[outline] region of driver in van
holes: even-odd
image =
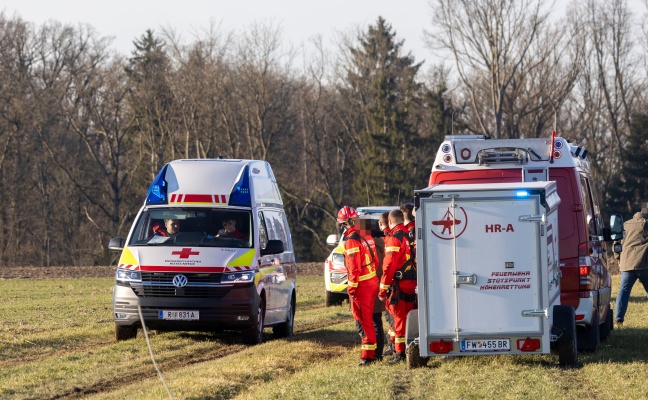
[[[165,219],[163,225],[160,223],[155,224],[152,228],[153,234],[166,237],[172,237],[178,234],[180,230],[180,224],[178,219]]]
[[[236,228],[236,220],[232,218],[223,221],[222,226],[224,228],[219,231],[217,237],[225,235],[234,237],[241,240],[248,241],[250,236],[244,234]]]

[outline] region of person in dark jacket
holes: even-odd
[[[624,223],[625,237],[621,240],[622,249],[620,259],[620,267],[621,275],[620,286],[616,301],[615,313],[616,323],[619,327],[623,325],[630,295],[632,288],[637,280],[639,280],[648,294],[648,203],[643,203],[641,211],[634,214],[632,218]]]

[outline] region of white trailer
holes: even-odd
[[[576,365],[577,359],[575,313],[572,306],[560,306],[560,276],[557,221],[559,199],[555,182],[519,182],[521,183],[438,185],[415,192],[417,247],[418,308],[407,316],[407,363],[409,367],[419,366],[433,356],[463,356],[505,354],[547,354],[552,347],[558,350],[560,365]]]

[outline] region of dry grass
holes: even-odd
[[[359,342],[347,306],[324,308],[322,278],[317,276],[299,277],[295,336],[287,340],[271,340],[259,346],[245,347],[234,334],[166,333],[151,336],[151,341],[156,358],[175,399],[273,399],[370,398],[374,399],[485,398],[585,398],[594,399],[625,398],[644,398],[648,396],[648,385],[644,382],[648,361],[648,302],[642,301],[643,289],[636,285],[623,329],[615,330],[597,353],[580,353],[582,367],[574,369],[557,368],[557,356],[490,356],[432,360],[427,367],[409,371],[402,365],[392,366],[383,362],[367,368],[359,368]],[[169,397],[152,365],[143,337],[118,343],[113,340],[110,307],[112,278],[79,278],[42,280],[14,279],[0,280],[2,324],[0,328],[0,398],[17,399],[74,398],[112,398],[162,399]],[[614,290],[618,289],[618,277],[614,277]]]

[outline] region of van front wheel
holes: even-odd
[[[137,335],[137,327],[133,326],[122,326],[115,323],[115,339],[118,341],[123,341],[135,338]]]
[[[263,298],[260,298],[258,307],[257,308],[257,314],[254,321],[255,322],[248,330],[244,332],[242,337],[245,344],[254,345],[262,343],[264,338],[263,331],[264,318],[265,308],[265,302]]]

